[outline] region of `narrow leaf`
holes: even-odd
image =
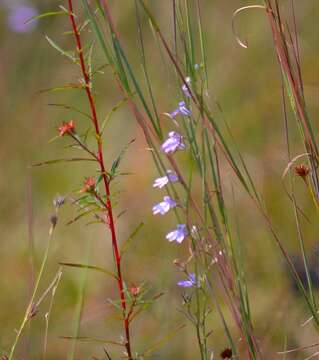
[[[115,279],[118,277],[111,272],[103,268],[97,266],[85,264],[76,263],[60,262],[58,263],[61,265],[71,267],[79,268],[84,269],[88,269],[98,271],[105,274],[110,276]]]
[[[96,161],[95,159],[89,158],[68,158],[64,159],[58,159],[41,162],[32,164],[31,165],[30,167],[37,167],[51,165],[64,162],[70,162],[87,161]]]
[[[48,12],[40,14],[30,18],[26,23],[27,24],[35,20],[41,19],[47,17],[61,15],[68,15],[68,13],[64,11],[50,11],[52,12]]]
[[[61,54],[64,56],[68,57],[72,62],[76,62],[76,60],[75,56],[71,55],[70,53],[65,51],[57,44],[51,39],[46,35],[45,36],[46,40],[50,43],[49,44]]]
[[[121,254],[122,257],[127,250],[131,242],[134,238],[139,232],[144,225],[144,224],[142,221],[133,231],[129,236],[125,242],[123,244],[120,252]]]
[[[59,338],[66,340],[75,340],[83,342],[92,342],[104,344],[110,344],[120,346],[124,346],[124,344],[122,343],[110,340],[107,340],[95,338],[81,336],[77,337],[66,336],[62,336]]]

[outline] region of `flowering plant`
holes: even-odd
[[[99,328],[87,325],[92,315],[83,311],[85,294],[84,287],[80,298],[74,334],[60,337],[72,343],[68,358],[72,360],[81,355],[76,345],[81,342],[98,343],[97,348],[108,360],[118,358],[140,360],[153,356],[162,356],[160,348],[174,336],[180,336],[188,323],[197,345],[198,358],[205,360],[215,359],[218,352],[221,358],[258,360],[267,357],[268,338],[253,317],[259,304],[254,297],[256,291],[249,292],[251,279],[255,274],[250,267],[250,257],[263,258],[263,253],[252,240],[264,225],[262,240],[270,233],[305,302],[310,321],[319,327],[319,319],[315,291],[317,272],[310,267],[316,262],[308,257],[304,239],[304,229],[312,222],[297,200],[296,184],[302,185],[315,208],[319,209],[318,149],[316,136],[306,107],[296,25],[291,29],[282,14],[277,0],[265,0],[263,5],[249,5],[235,11],[232,21],[235,38],[241,47],[248,48],[237,33],[235,20],[240,13],[249,9],[262,9],[270,25],[283,80],[282,88],[288,161],[282,177],[285,193],[292,206],[302,265],[291,256],[278,232],[267,202],[256,178],[260,175],[261,161],[254,161],[241,150],[245,144],[236,142],[236,134],[242,130],[230,125],[210,87],[207,44],[202,9],[204,1],[171,1],[172,20],[167,31],[158,18],[158,4],[141,0],[134,1],[138,44],[137,48],[124,40],[122,25],[112,7],[119,6],[106,0],[68,0],[56,10],[41,14],[29,7],[9,8],[8,23],[12,31],[23,34],[33,30],[41,18],[63,15],[69,27],[63,34],[70,49],[66,50],[46,35],[49,44],[69,61],[76,70],[77,82],[64,85],[58,90],[75,90],[86,97],[77,97],[77,105],[51,104],[77,114],[71,118],[64,115],[55,128],[55,140],[66,145],[68,151],[75,152],[79,155],[35,163],[33,167],[62,163],[80,162],[84,173],[80,181],[74,176],[77,189],[54,199],[48,241],[23,319],[15,334],[13,344],[4,359],[15,360],[18,345],[30,322],[36,320],[50,295],[51,299],[45,318],[43,360],[47,357],[49,322],[54,298],[65,268],[97,272],[108,278],[107,289],[103,288],[103,305],[111,307],[109,317],[120,321],[120,326],[111,327],[108,336],[96,337]],[[103,260],[110,265],[109,253],[113,260],[111,270],[89,262],[60,261],[56,276],[44,292],[39,294],[60,213],[60,208],[68,203],[76,210],[68,225],[89,218],[87,225],[101,225],[96,236],[99,240],[106,234],[108,250],[104,252]],[[156,82],[146,43],[149,34],[153,34],[167,68],[167,79]],[[289,129],[286,100],[287,93],[305,151],[293,157],[290,143],[297,135]],[[130,226],[130,220],[121,221],[126,210],[116,211],[123,201],[136,217],[142,211],[143,221],[123,240],[124,235]],[[123,160],[131,150],[130,164],[136,176],[132,186],[120,180],[129,172],[122,172]],[[110,118],[119,114],[119,109],[125,111],[125,125],[120,126],[120,136],[113,135]],[[165,311],[149,317],[139,315],[160,299]],[[144,225],[148,230],[141,237],[147,242],[154,242],[153,249],[131,243]],[[124,144],[124,133],[131,137],[132,123],[138,124],[136,147],[130,150],[135,139]],[[180,325],[172,324],[168,318],[160,324],[165,313],[183,315]],[[168,307],[170,294],[179,296],[178,311]],[[157,338],[148,343],[140,338],[146,332],[140,322],[145,321],[150,336]],[[154,334],[163,324],[166,333],[159,340]],[[112,103],[106,117],[102,112],[107,98]],[[125,254],[134,246],[139,259]],[[100,91],[100,81],[107,83],[107,92]],[[112,153],[119,144],[122,148],[112,160]],[[143,175],[147,182],[146,188],[138,182]],[[151,254],[149,265],[144,263],[148,250]],[[160,274],[169,273],[169,285]],[[97,251],[102,254],[103,241]],[[149,171],[148,161],[155,165]],[[90,337],[81,334],[92,331]],[[74,78],[68,72],[68,81]],[[148,200],[153,196],[157,199],[152,202]],[[26,16],[32,18],[21,23]]]

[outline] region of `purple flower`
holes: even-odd
[[[166,235],[166,239],[170,241],[170,242],[175,241],[179,243],[179,244],[183,242],[184,238],[188,235],[188,232],[185,224],[178,224],[176,230],[174,230],[170,232]]]
[[[196,286],[196,280],[195,273],[192,273],[188,275],[188,280],[181,281],[177,283],[178,286],[185,287],[192,287]]]
[[[189,116],[191,115],[191,111],[187,109],[186,105],[184,101],[180,102],[179,103],[179,110],[181,114],[185,116]]]
[[[21,6],[16,6],[11,9],[9,13],[8,20],[8,24],[11,29],[12,30],[19,33],[24,33],[32,31],[36,26],[36,20],[35,20],[30,23],[30,22],[27,21],[38,15],[38,13],[37,9],[27,5],[19,5]]]
[[[153,211],[153,215],[159,214],[163,215],[167,213],[170,209],[176,207],[177,203],[168,196],[164,196],[164,197],[163,201],[155,205],[152,210]]]
[[[179,133],[172,131],[170,133],[169,131],[168,137],[165,141],[161,146],[162,151],[166,153],[170,153],[174,152],[178,149],[183,150],[187,147],[186,146],[182,141],[182,135],[179,134]]]
[[[153,185],[153,187],[162,188],[170,182],[177,182],[178,180],[178,178],[176,174],[170,170],[167,170],[167,175],[162,177],[157,178],[154,182]]]
[[[178,114],[181,114],[185,116],[189,116],[191,115],[191,111],[189,109],[188,110],[184,101],[180,101],[182,102],[179,102],[178,107],[177,109],[170,113],[164,113],[167,115],[172,119],[175,119]],[[188,91],[187,87],[186,88]]]
[[[182,91],[183,91],[185,96],[189,98],[191,97],[191,95],[188,88],[190,86],[191,81],[190,77],[186,77],[185,79],[185,83],[182,86]],[[188,87],[187,86],[188,84]]]

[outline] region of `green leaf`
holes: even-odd
[[[61,107],[65,109],[74,111],[90,119],[92,119],[92,117],[88,114],[84,112],[83,112],[77,108],[72,106],[60,103],[50,103],[46,105],[50,106]]]
[[[64,56],[68,57],[72,62],[76,63],[77,61],[74,55],[72,55],[64,50],[51,39],[46,35],[45,36],[46,40],[50,43],[49,44],[61,54]]]
[[[103,210],[104,211],[103,209],[97,208],[95,205],[94,209],[86,210],[73,218],[73,219],[66,223],[68,224],[65,225],[70,225],[74,223],[83,217],[96,213]]]
[[[27,24],[35,20],[41,19],[47,17],[61,15],[68,15],[68,12],[64,11],[50,11],[52,12],[48,12],[37,15],[27,20],[26,24]]]
[[[122,343],[110,340],[99,339],[97,338],[85,337],[81,336],[77,337],[66,336],[62,336],[59,338],[66,340],[75,340],[83,342],[92,342],[104,344],[110,344],[120,346],[124,346],[124,344]]]
[[[105,224],[105,222],[101,219],[99,220],[94,220],[90,221],[85,224],[87,226],[97,224]]]
[[[83,85],[79,84],[71,84],[73,83],[65,85],[39,90],[37,93],[41,94],[47,92],[52,92],[63,91],[73,89],[85,89],[85,87]]]
[[[117,276],[111,272],[103,268],[97,266],[85,264],[77,263],[59,262],[59,264],[65,266],[78,268],[85,269],[94,270],[102,273],[112,277],[112,278],[117,279]]]
[[[103,134],[103,132],[107,124],[111,118],[114,113],[124,104],[126,103],[128,99],[126,98],[124,98],[116,104],[115,105],[108,113],[105,118],[101,126],[101,134]]]
[[[58,159],[41,162],[37,163],[31,164],[31,167],[37,167],[51,165],[64,162],[71,162],[88,161],[96,161],[95,159],[89,158],[67,158],[63,159]]]
[[[172,338],[172,337],[176,336],[179,331],[183,329],[186,325],[185,324],[181,324],[175,329],[169,332],[160,340],[154,344],[150,346],[147,350],[144,351],[142,355],[145,356],[147,356],[154,352],[154,351],[165,343],[171,340]]]
[[[134,139],[130,141],[122,150],[119,155],[114,161],[112,165],[110,173],[111,177],[113,177],[115,175],[116,171],[119,166],[122,159],[129,146],[136,140]]]
[[[136,237],[139,232],[144,225],[144,224],[142,221],[133,231],[129,236],[125,242],[123,244],[120,252],[121,256],[122,257],[127,250],[130,245],[132,240]]]

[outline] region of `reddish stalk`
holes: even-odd
[[[267,13],[273,36],[273,38],[278,59],[283,71],[287,77],[288,82],[289,82],[298,115],[305,131],[305,142],[306,148],[310,150],[311,154],[317,159],[318,155],[318,150],[316,145],[312,137],[307,121],[307,115],[306,115],[303,103],[302,96],[298,90],[297,84],[298,78],[296,79],[293,73],[292,68],[289,61],[289,57],[285,49],[282,37],[281,31],[282,24],[280,18],[278,18],[279,14],[277,12],[277,19],[274,10],[271,3],[267,0],[266,2],[267,8],[266,6]],[[298,56],[296,60],[298,66]]]
[[[132,360],[129,325],[129,319],[126,313],[126,300],[124,292],[124,285],[121,267],[121,258],[118,246],[113,213],[112,204],[110,198],[110,180],[107,176],[104,161],[102,141],[99,123],[95,103],[90,86],[90,78],[87,71],[83,54],[83,48],[81,42],[80,34],[75,20],[75,16],[73,10],[73,5],[72,0],[68,0],[69,10],[69,15],[78,51],[81,69],[85,84],[85,90],[88,99],[92,117],[92,121],[94,126],[97,140],[97,159],[103,179],[106,196],[106,207],[108,222],[108,226],[111,233],[113,252],[117,270],[117,282],[120,295],[122,312],[123,314],[123,323],[126,341],[125,346],[129,360]]]

